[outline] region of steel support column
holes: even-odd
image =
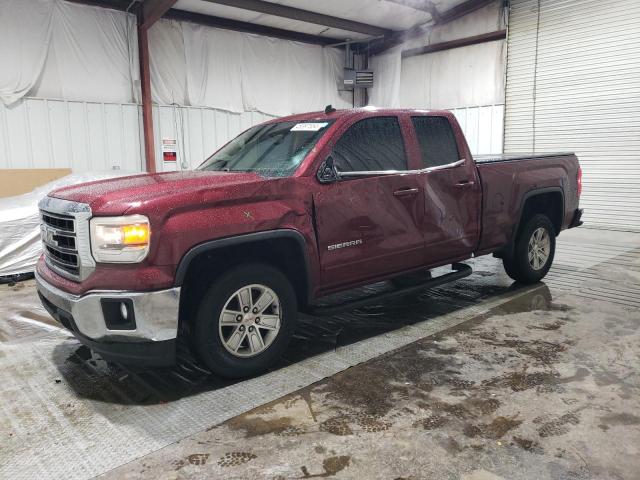
[[[140,69],[143,123],[143,132],[145,153],[146,171],[152,173],[156,173],[153,118],[150,75],[148,39],[148,29],[141,25],[138,25],[138,41]]]

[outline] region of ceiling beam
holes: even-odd
[[[507,31],[503,29],[498,31],[490,32],[468,37],[457,39],[450,41],[432,44],[425,46],[402,51],[401,56],[404,58],[431,53],[484,43],[506,39]]]
[[[142,23],[140,26],[145,29],[148,29],[166,13],[167,13],[176,2],[178,0],[143,0],[140,19]]]
[[[435,24],[417,26],[402,32],[397,32],[383,40],[373,43],[369,51],[370,55],[377,55],[389,49],[401,44],[405,41],[425,34],[429,29],[434,28]],[[451,22],[495,2],[495,0],[467,0],[467,1],[446,11],[440,13],[439,25]]]
[[[297,8],[265,1],[261,0],[205,0],[209,2],[275,16],[301,21],[314,24],[347,31],[360,33],[372,36],[390,35],[394,32],[391,30],[355,21],[331,16]]]
[[[256,34],[270,37],[283,39],[324,46],[338,43],[343,40],[337,38],[318,36],[295,31],[282,29],[246,22],[201,14],[175,9],[170,9],[163,18],[189,22],[212,27],[236,31]]]
[[[458,19],[462,17],[488,5],[495,2],[495,0],[469,0],[442,13],[441,16],[441,23],[447,23]]]

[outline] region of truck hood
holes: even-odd
[[[97,181],[61,188],[48,194],[53,197],[89,204],[93,212],[102,215],[120,215],[132,210],[143,212],[149,208],[171,208],[185,202],[196,202],[211,201],[213,197],[230,199],[242,192],[255,191],[250,185],[255,185],[256,188],[270,180],[253,173],[214,171],[181,171],[152,174],[144,174]]]

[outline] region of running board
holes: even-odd
[[[372,295],[335,305],[319,306],[315,306],[311,305],[304,313],[316,316],[330,316],[338,313],[367,305],[371,303],[392,298],[406,295],[452,282],[471,275],[472,269],[469,265],[461,263],[452,264],[452,272],[430,279],[425,282],[418,285],[403,288]]]

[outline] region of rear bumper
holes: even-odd
[[[94,291],[81,296],[72,295],[57,288],[47,282],[36,272],[35,276],[39,295],[43,305],[52,316],[63,326],[74,334],[79,341],[109,360],[124,363],[132,363],[140,365],[170,365],[174,363],[178,323],[180,288],[149,292],[103,291]],[[118,309],[114,312],[113,305],[119,306],[122,302],[128,306],[131,320],[115,326],[110,316],[117,315]]]
[[[576,209],[572,220],[568,228],[573,228],[581,226],[583,223],[581,220],[582,215],[584,210],[582,209]]]

